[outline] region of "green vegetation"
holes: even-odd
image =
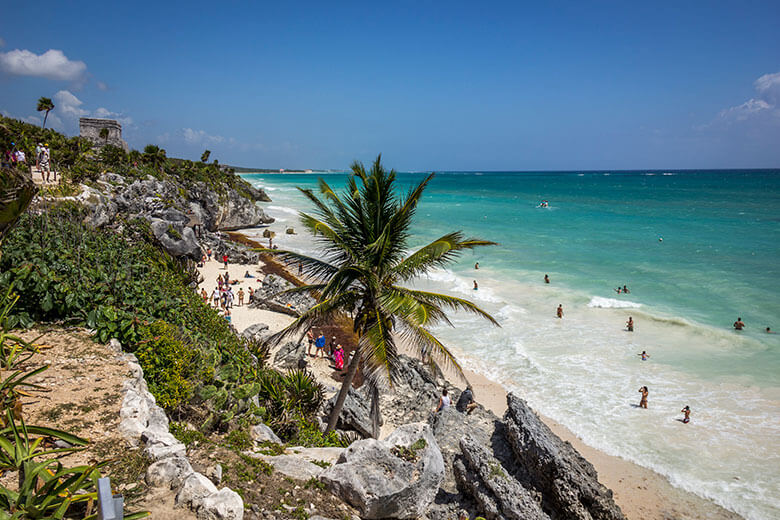
[[[430,326],[449,322],[444,309],[459,309],[476,314],[497,325],[493,318],[470,301],[452,296],[411,289],[398,285],[452,261],[464,250],[494,244],[484,240],[465,238],[461,232],[448,233],[430,244],[407,256],[410,228],[418,202],[433,175],[429,175],[404,197],[397,195],[395,187],[396,172],[383,167],[379,156],[369,172],[358,162],[353,164],[346,190],[340,196],[321,178],[320,185],[321,199],[308,189],[300,190],[316,207],[315,214],[300,213],[302,223],[315,237],[329,263],[291,251],[262,250],[292,264],[300,264],[307,275],[324,282],[300,287],[295,290],[309,293],[319,301],[277,336],[277,340],[309,329],[314,326],[351,316],[359,340],[329,419],[328,432],[333,430],[358,367],[363,362],[363,374],[371,389],[373,433],[375,438],[379,431],[379,388],[382,379],[393,380],[398,364],[398,354],[395,342],[396,333],[402,335],[423,359],[439,360],[453,366],[461,376],[462,371],[455,357],[429,330]]]
[[[420,438],[408,447],[397,445],[391,448],[391,453],[400,458],[409,462],[416,462],[419,457],[418,451],[425,449],[427,443],[424,439]]]

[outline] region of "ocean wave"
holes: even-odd
[[[620,300],[595,296],[593,296],[587,306],[593,308],[640,308],[642,304],[626,300]]]
[[[266,209],[273,211],[278,211],[289,214],[297,216],[299,215],[299,211],[293,208],[283,206],[269,205]]]

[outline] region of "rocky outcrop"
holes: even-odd
[[[482,515],[489,520],[495,519],[520,520],[550,520],[549,516],[543,512],[536,497],[511,476],[485,445],[467,436],[460,440],[462,455],[454,461],[454,471],[459,487],[476,499]]]
[[[372,424],[369,405],[370,401],[366,388],[361,388],[359,391],[350,386],[337,422],[337,428],[341,430],[352,430],[367,438],[372,436]],[[339,394],[335,394],[323,407],[321,416],[328,418]]]
[[[544,509],[555,511],[558,517],[576,520],[626,520],[621,510],[613,501],[612,492],[598,482],[597,474],[593,466],[578,453],[570,443],[563,441],[550,430],[524,401],[510,393],[507,398],[508,408],[504,418],[508,440],[515,454],[518,463],[526,476],[524,484],[535,489],[543,498]]]
[[[302,312],[312,307],[315,303],[314,299],[310,296],[306,294],[297,292],[291,293],[285,293],[284,291],[294,288],[294,285],[281,277],[273,274],[267,274],[263,279],[260,287],[254,294],[254,302],[249,306],[253,307],[288,314],[296,317]]]
[[[271,428],[264,424],[262,423],[250,427],[250,436],[255,444],[260,444],[268,442],[281,445],[283,443],[279,437],[275,434]]]
[[[333,494],[347,502],[360,511],[361,518],[371,519],[388,518],[416,518],[423,515],[436,495],[444,475],[444,467],[441,454],[429,426],[423,423],[413,423],[399,427],[384,441],[369,439],[354,442],[344,452],[337,463],[320,474],[320,479]]]
[[[192,229],[180,221],[164,220],[153,218],[150,225],[152,233],[163,248],[170,254],[175,257],[182,257],[189,258],[193,260],[200,260],[202,254],[202,250]]]

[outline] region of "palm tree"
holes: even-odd
[[[55,108],[55,106],[51,99],[46,97],[40,97],[37,103],[37,111],[41,112],[42,111],[46,111],[42,127],[45,129],[46,121],[47,121],[48,113]]]
[[[310,293],[318,303],[273,337],[276,341],[345,315],[351,316],[358,341],[328,423],[327,432],[334,429],[359,364],[363,361],[363,374],[371,389],[373,434],[378,436],[379,420],[378,396],[380,387],[386,382],[392,383],[399,363],[396,338],[404,340],[423,358],[442,361],[451,366],[463,377],[462,369],[453,354],[430,332],[429,327],[438,323],[451,324],[443,309],[462,310],[474,313],[497,325],[493,318],[470,301],[452,296],[407,288],[400,285],[434,268],[448,264],[464,250],[494,244],[488,241],[464,237],[461,232],[449,233],[407,256],[407,244],[416,207],[424,190],[435,174],[430,174],[402,199],[395,191],[396,172],[384,170],[379,155],[368,173],[360,162],[353,163],[346,192],[338,196],[323,179],[318,180],[322,200],[309,189],[299,189],[316,207],[315,214],[300,213],[302,225],[314,235],[324,254],[323,260],[288,251],[262,249],[286,262],[300,264],[304,273],[322,282],[302,286],[291,291]]]
[[[202,163],[207,163],[209,159],[211,151],[207,149],[206,149],[201,156],[201,159],[200,159]]]
[[[166,153],[164,149],[162,149],[155,145],[149,144],[144,148],[143,157],[144,161],[152,165],[155,169],[159,169],[161,173],[164,171],[164,167],[166,160]]]

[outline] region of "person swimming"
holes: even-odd
[[[630,292],[627,288],[627,286],[625,285],[623,285],[622,290],[624,294],[626,294]]]
[[[684,415],[684,419],[681,421],[686,424],[690,422],[690,416],[691,412],[690,408],[687,404],[681,411]]]
[[[742,320],[740,316],[739,318],[738,316],[737,321],[734,322],[733,327],[735,330],[740,331],[744,329],[746,325],[745,324]]]
[[[650,356],[643,350],[641,354],[636,354],[641,357],[642,361],[643,361],[647,360]]]
[[[544,276],[544,281],[547,285],[548,284],[550,283],[550,279],[548,275],[546,273]]]

